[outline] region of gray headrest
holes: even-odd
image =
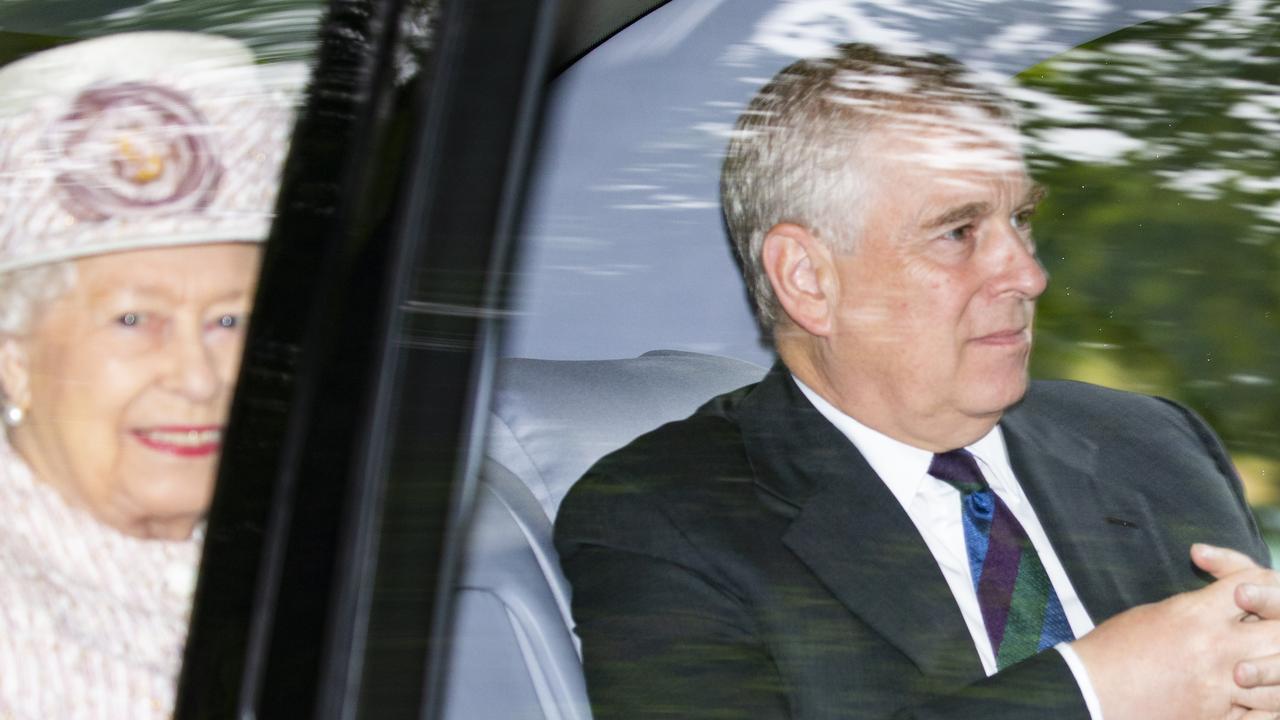
[[[595,461],[641,434],[670,421],[685,417],[714,396],[762,379],[765,369],[750,363],[723,357],[675,351],[653,351],[636,358],[617,360],[570,361],[519,359],[504,360],[499,366],[486,455],[523,480],[551,519],[565,493]]]

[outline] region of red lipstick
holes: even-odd
[[[179,426],[175,425],[132,429],[131,433],[139,442],[150,449],[180,457],[190,458],[207,457],[219,451],[222,439],[222,430],[220,426],[211,425],[195,426]]]

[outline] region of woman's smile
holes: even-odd
[[[156,451],[182,457],[202,457],[216,454],[221,449],[222,431],[221,426],[197,426],[170,425],[131,429],[130,434],[146,447]]]

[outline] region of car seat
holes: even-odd
[[[756,365],[727,358],[676,351],[654,351],[632,359],[588,361],[509,359],[499,364],[486,448],[473,516],[466,533],[454,600],[454,618],[443,705],[446,720],[530,719],[589,720],[590,715],[569,608],[569,593],[550,539],[557,506],[569,488],[595,461],[641,434],[671,420],[683,418],[713,396],[759,380],[766,371]]]

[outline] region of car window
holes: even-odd
[[[1056,56],[1019,73],[1015,93],[1023,104],[1033,173],[1052,190],[1034,224],[1042,259],[1053,280],[1040,306],[1033,372],[1043,377],[1066,377],[1173,398],[1198,410],[1224,439],[1272,544],[1278,539],[1274,508],[1278,502],[1277,379],[1280,375],[1280,330],[1275,317],[1280,290],[1276,282],[1279,189],[1273,177],[1278,123],[1276,71],[1280,50],[1274,31],[1280,4],[1235,2],[1135,25]]]
[[[555,565],[549,525],[565,492],[595,460],[642,432],[694,411],[667,396],[698,392],[697,401],[757,378],[774,357],[761,339],[723,226],[718,175],[735,120],[755,92],[781,67],[844,42],[870,42],[901,53],[938,52],[954,56],[1002,88],[1019,112],[1031,173],[1050,190],[1032,223],[1050,288],[1039,301],[1033,377],[1074,379],[1169,398],[1203,415],[1222,438],[1270,545],[1279,543],[1275,384],[1280,372],[1276,270],[1277,39],[1276,0],[1172,0],[932,2],[885,0],[674,0],[629,4],[619,30],[552,80],[509,302],[484,466],[467,543],[462,545],[447,705],[459,717],[511,713],[513,705],[540,717],[589,717],[568,608],[570,590]],[[684,351],[722,356],[756,364],[713,363],[710,381]],[[682,363],[680,373],[648,371],[664,362]]]
[[[858,40],[889,43],[890,47],[948,53],[1004,80],[1031,65],[1097,37],[1151,18],[1193,9],[1206,3],[1158,0],[1117,3],[1001,2],[983,4],[748,0],[736,2],[666,2],[583,57],[554,81],[538,167],[531,184],[527,230],[514,299],[519,315],[509,324],[506,351],[513,356],[556,358],[631,356],[663,346],[729,355],[768,364],[769,355],[759,342],[721,225],[718,198],[719,163],[736,116],[762,82],[787,63],[833,43]]]
[[[768,365],[772,356],[759,339],[719,216],[718,168],[734,119],[752,93],[785,62],[843,41],[871,40],[893,49],[950,53],[1004,87],[1020,108],[1032,169],[1051,190],[1034,227],[1052,283],[1042,300],[1033,375],[1087,380],[1174,398],[1202,413],[1222,436],[1264,520],[1276,496],[1274,408],[1276,365],[1275,192],[1269,165],[1274,159],[1274,2],[987,3],[978,8],[946,3],[763,1],[746,3],[668,2],[594,49],[556,79],[531,200],[505,353],[519,358],[618,358],[666,348],[721,354]]]

